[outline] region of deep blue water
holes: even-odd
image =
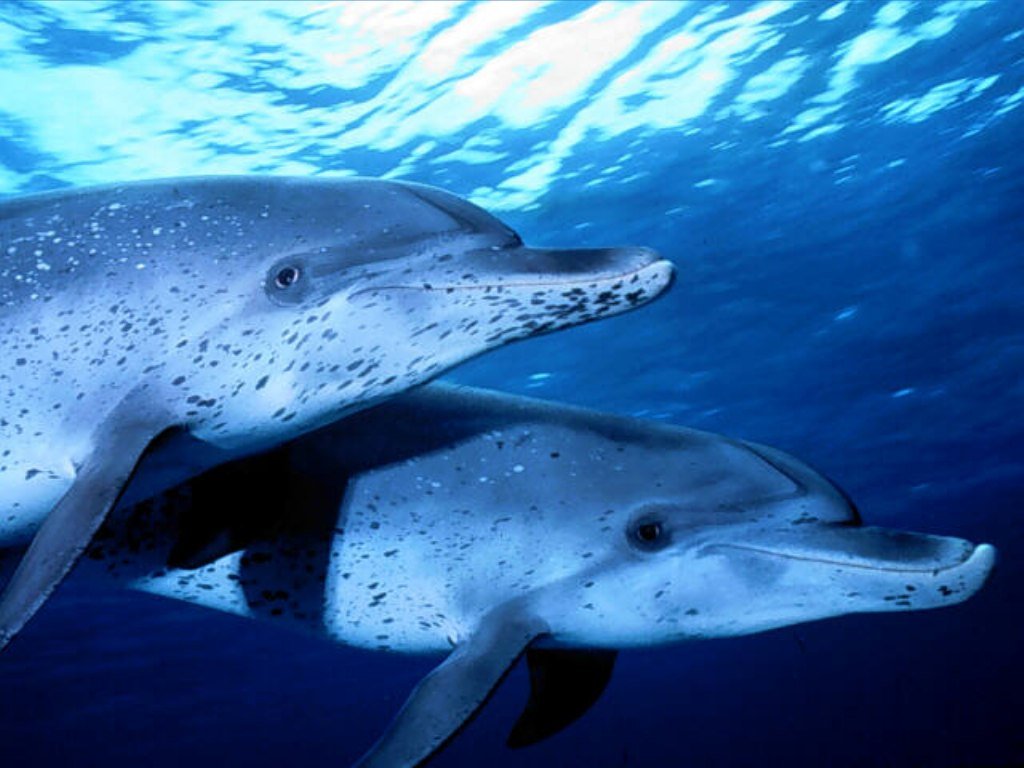
[[[817,465],[849,490],[868,522],[992,542],[1000,551],[999,567],[981,594],[956,608],[924,613],[847,617],[739,639],[622,654],[608,692],[582,721],[534,749],[511,753],[501,745],[527,690],[518,669],[483,713],[437,760],[435,765],[551,766],[974,766],[1024,763],[1024,209],[1024,3],[1004,2],[596,3],[5,3],[0,6],[0,194],[157,176],[240,172],[383,175],[443,186],[493,210],[535,245],[642,244],[658,248],[680,267],[671,295],[635,313],[504,349],[459,368],[450,379],[718,431],[778,446]],[[224,615],[144,596],[92,591],[71,581],[0,659],[0,765],[345,765],[364,751],[434,660],[357,652]]]

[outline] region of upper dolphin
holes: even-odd
[[[506,342],[616,314],[654,298],[671,283],[672,267],[647,248],[556,250],[526,248],[514,231],[475,205],[433,187],[382,180],[226,177],[173,179],[50,193],[0,202],[0,533],[29,535],[46,519],[0,600],[0,649],[17,633],[68,571],[121,493],[146,449],[164,432],[193,441],[199,460],[179,450],[180,463],[206,465],[268,447],[427,380],[471,356]]]

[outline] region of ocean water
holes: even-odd
[[[820,467],[851,493],[868,523],[960,536],[998,546],[1000,564],[983,592],[961,606],[933,612],[847,617],[742,638],[623,653],[605,696],[583,719],[552,739],[522,752],[504,749],[504,738],[526,696],[526,675],[517,668],[485,710],[433,763],[439,766],[1006,766],[1024,763],[1024,108],[1024,2],[440,2],[434,3],[68,2],[0,4],[0,195],[159,176],[246,172],[383,176],[439,185],[488,207],[536,245],[648,244],[676,262],[680,277],[668,296],[632,314],[505,348],[458,368],[448,379],[721,432],[778,446]],[[0,766],[347,765],[368,747],[435,659],[360,652],[155,597],[92,590],[71,580],[0,660]]]

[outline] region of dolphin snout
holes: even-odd
[[[608,302],[622,300],[631,305],[643,304],[663,294],[674,282],[675,266],[652,249],[644,247],[630,247],[575,249],[539,249],[519,246],[512,248],[484,249],[467,252],[454,258],[447,256],[420,264],[415,278],[392,272],[380,272],[366,285],[355,291],[353,295],[371,292],[410,290],[418,292],[489,291],[495,289],[553,290],[580,290],[582,295]]]
[[[545,249],[522,246],[512,249],[480,251],[467,255],[467,277],[473,282],[483,285],[502,285],[508,287],[536,285],[547,286],[571,285],[578,283],[608,282],[617,290],[628,290],[631,284],[645,283],[645,288],[649,290],[653,287],[660,293],[669,287],[674,277],[674,266],[652,249],[644,247],[626,247],[571,249]]]
[[[534,271],[539,274],[582,275],[628,275],[653,265],[662,260],[659,254],[652,249],[644,247],[627,247],[580,249],[537,249],[524,247],[518,250],[514,272],[529,272]]]
[[[837,530],[836,543],[851,561],[862,563],[862,567],[901,571],[942,570],[959,565],[966,561],[975,550],[975,545],[963,539],[920,534],[874,527]],[[827,547],[824,553],[827,557]]]
[[[810,530],[797,530],[766,535],[762,540],[755,535],[745,542],[732,542],[715,546],[742,549],[767,556],[800,562],[891,573],[934,573],[960,566],[972,557],[980,546],[992,549],[989,545],[976,545],[963,539],[908,532],[877,527],[851,527],[839,525],[826,525]]]
[[[787,565],[792,580],[814,587],[815,599],[831,603],[837,598],[848,601],[840,612],[916,609],[938,607],[962,601],[977,592],[986,581],[995,563],[996,549],[988,544],[975,544],[962,539],[868,527],[822,526],[813,531],[785,532],[750,537],[747,541],[714,544],[712,548],[727,557],[730,551]]]

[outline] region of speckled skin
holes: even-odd
[[[525,248],[513,231],[481,210],[441,190],[399,182],[241,177],[169,180],[55,193],[0,203],[0,538],[27,538],[75,479],[77,469],[96,451],[96,428],[131,394],[152,409],[157,426],[181,427],[193,438],[224,453],[209,452],[177,480],[224,459],[266,448],[431,378],[460,361],[506,342],[616,314],[653,298],[670,283],[671,266],[643,248],[552,252]]]
[[[775,450],[696,431],[623,419],[513,397],[434,384],[385,403],[263,455],[224,465],[151,502],[116,513],[99,533],[79,568],[80,575],[254,618],[278,622],[355,646],[405,652],[452,652],[416,688],[383,735],[358,763],[359,768],[413,768],[440,749],[483,703],[521,653],[527,650],[533,680],[536,665],[568,665],[589,675],[610,674],[614,650],[595,650],[737,635],[844,613],[934,608],[959,603],[979,589],[993,566],[994,549],[954,539],[861,527],[856,510],[832,484],[799,462]],[[532,686],[531,702],[515,729],[527,744],[563,728],[599,697],[604,681],[585,683],[594,693],[569,703],[544,684]],[[537,660],[542,645],[590,649]],[[0,550],[0,571],[12,566],[20,553]],[[561,691],[578,689],[570,676]]]
[[[697,431],[626,419],[487,392],[433,384],[310,435],[264,458],[224,468],[108,522],[80,567],[84,575],[255,618],[287,623],[351,645],[407,652],[441,652],[472,638],[486,614],[503,605],[536,617],[547,627],[546,641],[564,646],[617,648],[741,634],[851,612],[925,609],[956,604],[980,589],[993,563],[993,548],[954,539],[861,527],[855,509],[832,484],[796,460],[772,449]],[[644,541],[639,530],[654,522],[661,528],[655,541]],[[173,561],[189,561],[189,567],[167,567]]]

